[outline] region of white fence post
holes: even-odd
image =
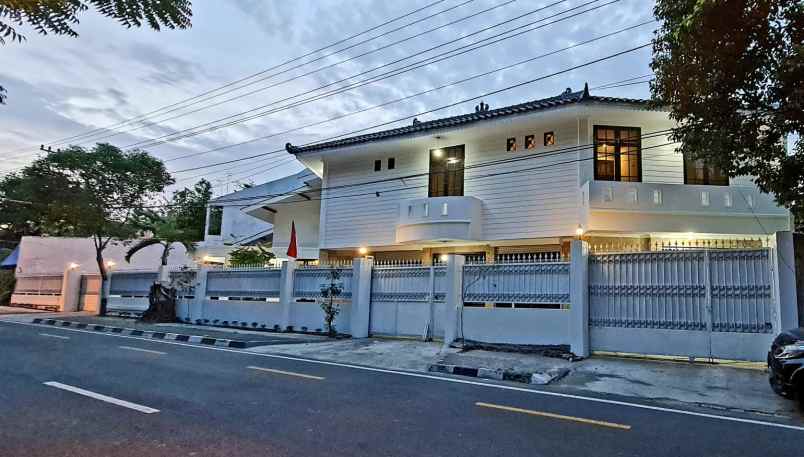
[[[571,245],[570,288],[570,341],[571,351],[576,355],[582,357],[588,357],[590,353],[589,332],[589,300],[588,296],[589,286],[589,244],[580,240],[572,240]]]
[[[282,329],[284,330],[291,325],[291,308],[293,304],[294,284],[294,277],[296,266],[295,260],[289,260],[282,263],[280,282],[280,301],[282,309]]]
[[[64,271],[61,290],[61,294],[59,298],[59,309],[63,312],[74,312],[78,310],[80,295],[81,274],[76,265],[70,265]]]
[[[776,321],[780,324],[779,332],[791,328],[798,327],[798,315],[796,285],[795,258],[793,235],[791,231],[780,231],[775,234],[774,258],[772,267],[776,272],[773,283],[774,289],[773,293],[776,298],[775,304],[777,308],[778,317]]]
[[[458,332],[459,321],[462,317],[463,299],[463,270],[465,262],[465,255],[448,254],[446,270],[445,321],[444,347],[448,347],[457,338]]]
[[[369,334],[372,272],[373,262],[373,258],[355,258],[353,262],[352,295],[351,312],[350,332],[353,338],[366,338]]]
[[[194,301],[196,304],[197,313],[196,314],[197,317],[193,318],[192,311],[192,302],[187,303],[190,310],[191,319],[194,321],[196,319],[204,319],[204,308],[207,295],[207,283],[209,268],[205,266],[201,266],[196,273],[196,284],[195,288]]]

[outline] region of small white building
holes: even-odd
[[[206,262],[223,263],[231,251],[240,247],[268,243],[277,259],[284,259],[290,242],[291,224],[295,223],[299,260],[318,260],[319,248],[320,178],[308,169],[295,174],[213,199],[208,206],[204,241],[197,248],[196,256]]]
[[[615,250],[644,250],[665,242],[714,242],[753,245],[769,233],[791,229],[791,214],[758,189],[750,177],[729,178],[714,167],[697,161],[685,160],[667,135],[674,124],[666,111],[652,107],[647,100],[594,96],[586,89],[574,92],[569,89],[558,96],[495,109],[482,104],[472,113],[408,125],[404,127],[300,147],[288,144],[286,149],[322,179],[319,244],[322,258],[351,258],[366,250],[379,259],[419,260],[428,265],[435,256],[456,252],[491,259],[503,255],[545,252],[567,254],[570,240],[580,235],[592,244]]]

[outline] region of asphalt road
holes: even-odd
[[[376,370],[229,350],[48,327],[0,322],[0,456],[286,456],[516,456],[692,456],[801,455],[804,426],[755,416],[719,416],[673,410],[606,397],[574,396],[538,389],[459,378]]]

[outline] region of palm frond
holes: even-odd
[[[125,256],[126,262],[130,263],[131,259],[136,253],[145,248],[156,244],[162,245],[163,241],[157,238],[149,238],[147,239],[139,240],[130,248],[128,250]]]

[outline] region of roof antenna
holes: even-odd
[[[581,98],[583,99],[589,97],[590,95],[589,91],[588,82],[585,82],[584,87],[583,93]]]

